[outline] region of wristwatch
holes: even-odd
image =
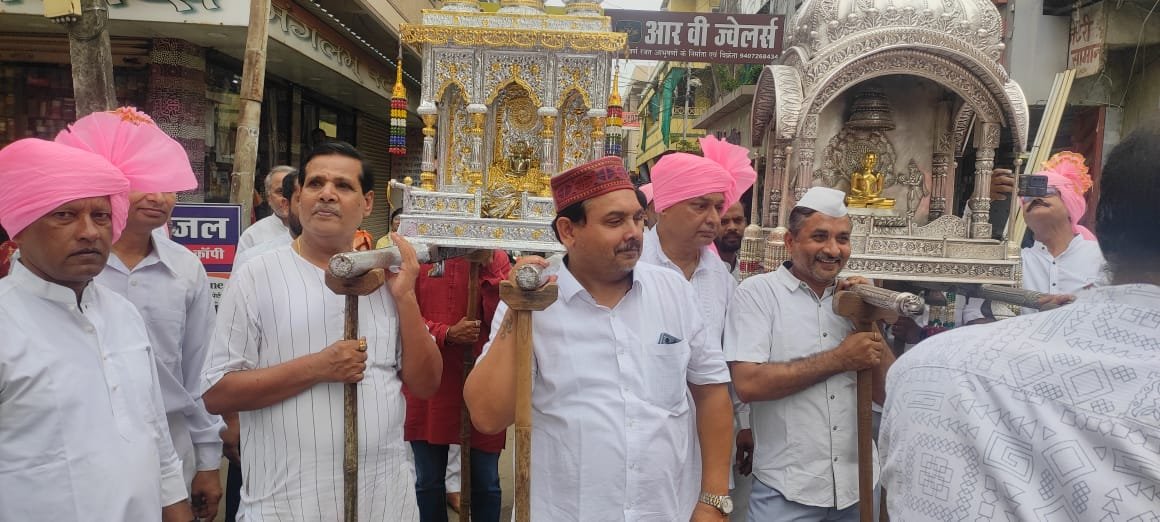
[[[702,491],[699,498],[699,502],[703,503],[715,508],[725,515],[730,515],[733,510],[733,504],[731,498],[727,495],[716,495]]]

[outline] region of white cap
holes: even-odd
[[[801,207],[808,208],[832,217],[843,217],[847,215],[848,211],[844,201],[846,195],[843,191],[826,187],[816,186],[809,189],[797,203],[794,208]]]

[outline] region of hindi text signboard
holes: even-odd
[[[1104,8],[1104,1],[1075,10],[1072,14],[1068,59],[1068,69],[1076,69],[1076,78],[1080,78],[1099,74],[1104,68],[1106,55],[1105,42],[1107,20]]]
[[[611,17],[613,30],[628,34],[629,59],[725,63],[772,63],[781,53],[785,16],[743,14],[649,11],[606,9],[604,14]]]
[[[219,302],[232,268],[241,231],[241,206],[229,204],[208,204],[180,203],[174,207],[169,226],[171,239],[187,248],[201,260],[210,280],[210,286],[215,305]]]

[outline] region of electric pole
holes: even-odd
[[[246,228],[252,221],[254,182],[257,159],[261,111],[264,89],[268,35],[270,0],[251,0],[243,73],[239,96],[240,112],[238,123],[231,183],[230,201],[242,207],[242,229]]]
[[[106,0],[45,0],[45,16],[66,27],[69,34],[70,58],[77,119],[95,112],[114,110],[116,103],[110,40],[107,29],[108,7]]]

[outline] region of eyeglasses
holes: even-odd
[[[1040,199],[1053,196],[1059,197],[1061,194],[1058,188],[1049,186],[1047,187],[1044,195],[1040,196],[1021,196],[1021,199],[1025,204],[1036,199]]]

